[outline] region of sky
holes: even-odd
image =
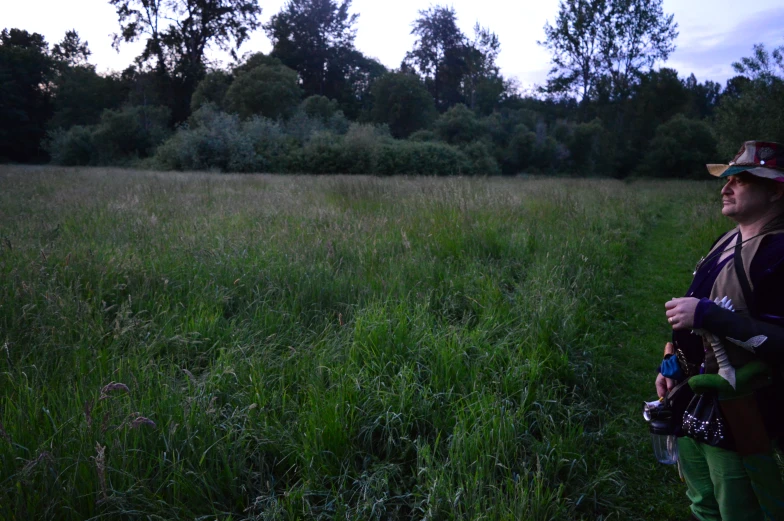
[[[723,83],[733,75],[731,63],[752,54],[752,44],[763,43],[770,48],[784,44],[784,2],[777,0],[663,0],[664,11],[675,15],[680,34],[676,41],[677,48],[665,65],[677,69],[683,78],[693,72],[699,81],[711,80]],[[543,27],[547,21],[553,22],[558,12],[558,0],[540,0],[525,2],[518,0],[454,0],[431,2],[451,5],[455,8],[461,29],[469,36],[476,21],[498,34],[502,46],[498,61],[504,76],[517,78],[524,89],[545,83],[549,66],[549,53],[536,43],[544,38]],[[93,53],[90,60],[100,72],[119,71],[127,67],[141,51],[141,44],[123,44],[119,53],[111,47],[111,35],[118,30],[117,18],[113,7],[105,0],[0,0],[0,28],[18,28],[43,34],[51,45],[59,42],[67,30],[76,29],[83,40],[87,40]],[[376,58],[389,68],[396,68],[415,41],[410,34],[411,26],[419,11],[431,5],[430,1],[398,0],[383,3],[378,0],[353,0],[351,12],[360,14],[357,26],[356,47],[366,55]],[[271,44],[261,28],[241,47],[240,52],[270,52]],[[260,0],[263,23],[279,11],[286,0]],[[230,59],[224,53],[210,52],[210,58],[226,65]]]

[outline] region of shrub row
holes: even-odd
[[[154,167],[166,170],[194,170],[215,169],[237,172],[264,172],[371,174],[384,175],[403,174],[446,175],[498,173],[498,167],[487,148],[480,145],[468,146],[465,151],[445,143],[396,140],[391,137],[387,127],[353,123],[347,128],[329,121],[325,123],[303,114],[286,122],[277,122],[257,116],[244,121],[234,115],[227,114],[207,105],[198,110],[190,120],[159,148],[153,159]]]

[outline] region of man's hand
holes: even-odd
[[[675,384],[674,380],[665,377],[661,374],[659,374],[656,379],[655,384],[658,397],[662,398],[673,388]],[[674,347],[672,343],[668,342],[665,346],[664,355],[670,354],[674,354]]]
[[[685,297],[683,298],[675,298],[665,303],[666,314],[668,322],[671,324],[673,330],[679,330],[692,329],[694,325],[694,317],[699,299],[691,297]]]

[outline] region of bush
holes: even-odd
[[[152,107],[132,106],[117,110],[103,110],[100,124],[91,126],[75,126],[67,131],[61,130],[50,131],[47,146],[53,163],[67,165],[111,165],[124,164],[151,156],[158,145],[164,141],[171,133],[168,127],[170,112],[166,107]]]
[[[232,82],[232,76],[220,70],[208,73],[204,79],[197,86],[192,96],[191,103],[191,110],[195,111],[210,102],[219,108],[223,109],[226,94]]]
[[[517,173],[528,167],[532,164],[536,150],[536,134],[528,129],[525,125],[519,124],[514,130],[506,151],[505,158],[508,164],[508,168]]]
[[[329,131],[322,131],[313,135],[308,142],[303,148],[301,153],[302,157],[299,167],[305,173],[328,174],[347,173],[349,169],[350,160],[346,150],[343,144],[343,137],[336,135]]]
[[[101,121],[94,129],[92,137],[94,147],[93,162],[99,164],[113,165],[126,163],[130,160],[147,157],[154,154],[156,147],[162,143],[171,133],[169,128],[170,112],[168,108],[155,106],[133,106],[117,110],[105,110],[101,117]]]
[[[441,116],[435,123],[435,130],[437,135],[444,141],[450,144],[457,145],[464,144],[483,139],[486,135],[486,129],[472,111],[462,104],[458,104],[451,108]]]
[[[658,177],[684,177],[705,178],[705,164],[715,161],[717,144],[709,126],[705,122],[691,119],[679,114],[657,128],[656,134],[637,173]]]
[[[489,146],[485,142],[477,141],[469,144],[461,149],[466,156],[470,164],[470,173],[477,175],[496,175],[500,174],[500,169],[498,163],[492,153]]]
[[[373,125],[355,123],[351,125],[343,141],[343,145],[348,156],[352,158],[347,173],[358,174],[368,174],[377,172],[377,166],[379,150],[385,143],[389,143],[393,141],[390,135],[388,127],[381,127]]]
[[[70,166],[86,165],[91,164],[94,150],[91,128],[77,125],[72,127],[67,131],[59,129],[49,132],[49,138],[45,143],[45,147],[51,158],[51,161],[56,164]]]
[[[436,175],[441,176],[469,174],[471,170],[470,162],[466,156],[456,148],[442,143],[422,143],[407,141],[395,141],[381,146],[378,151],[377,172],[382,175],[395,175],[399,174],[410,175]]]
[[[410,141],[419,142],[433,142],[438,141],[438,136],[433,131],[429,130],[418,130],[410,135],[408,138]]]
[[[327,123],[339,111],[337,101],[328,98],[320,95],[314,95],[306,98],[300,105],[300,110],[309,117]]]
[[[599,119],[595,119],[590,122],[575,125],[572,134],[567,141],[572,169],[576,173],[584,175],[612,172],[615,155],[611,136]]]
[[[164,169],[187,170],[202,170],[216,168],[225,171],[250,172],[257,171],[265,166],[262,158],[258,157],[251,140],[243,131],[238,117],[218,111],[213,105],[207,104],[193,114],[186,125],[180,128],[175,135],[158,149],[154,162],[157,167]]]
[[[291,167],[291,158],[297,147],[284,133],[279,123],[271,120],[259,117],[255,117],[242,124],[242,131],[250,141],[256,154],[255,162],[257,169],[270,172],[281,172],[288,171]]]

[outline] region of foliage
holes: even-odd
[[[380,147],[377,162],[377,173],[381,175],[430,175],[445,176],[473,174],[472,165],[466,155],[454,147],[441,143],[425,142],[398,141]]]
[[[662,6],[662,0],[561,0],[557,17],[553,26],[548,22],[544,28],[546,40],[539,43],[552,52],[552,67],[548,81],[548,92],[577,94],[584,100],[596,95],[597,87],[609,91],[611,97],[625,99],[630,94],[639,74],[651,69],[657,61],[665,61],[674,48],[674,41],[678,34],[671,14],[665,15]]]
[[[76,125],[69,128],[67,131],[61,128],[56,128],[48,134],[48,139],[44,143],[53,164],[68,166],[88,165],[92,162],[95,155],[95,146],[93,142],[93,129],[79,125]]]
[[[97,164],[115,164],[125,162],[129,160],[147,157],[154,153],[156,147],[164,141],[170,134],[168,123],[170,118],[169,108],[163,107],[148,107],[139,106],[125,108],[118,110],[105,110],[101,117],[101,121],[94,129],[93,140],[95,147]]]
[[[469,143],[473,141],[481,141],[484,136],[484,129],[480,122],[474,113],[463,104],[458,104],[451,108],[446,112],[440,116],[434,125],[434,130],[440,138],[447,143],[455,145],[460,145]]]
[[[82,42],[80,37],[75,29],[67,31],[63,39],[60,43],[53,45],[51,53],[53,58],[67,67],[75,67],[87,65],[89,57],[92,54],[86,41]]]
[[[259,25],[258,18],[262,11],[256,0],[108,0],[116,10],[121,31],[114,35],[114,44],[116,48],[123,42],[131,42],[141,39],[145,40],[144,50],[137,59],[138,64],[153,63],[158,74],[170,80],[173,93],[173,114],[175,121],[182,121],[189,115],[191,98],[198,84],[206,74],[205,52],[208,47],[213,45],[222,50],[228,50],[233,54]]]
[[[358,14],[350,14],[351,0],[288,0],[280,12],[274,15],[264,27],[273,44],[272,56],[281,60],[283,64],[297,71],[301,80],[301,86],[306,96],[319,95],[336,100],[344,111],[355,117],[372,80],[385,72],[384,67],[374,60],[368,59],[355,49],[354,44]]]
[[[328,121],[338,113],[338,105],[336,101],[320,95],[315,95],[305,98],[300,105],[299,109],[310,118],[318,119],[324,122]]]
[[[733,63],[733,67],[738,73],[746,76],[752,79],[768,79],[784,75],[784,46],[774,48],[773,51],[768,51],[764,44],[757,44],[753,46],[753,55],[749,57],[744,57],[740,61]]]
[[[167,107],[129,107],[116,110],[107,109],[103,111],[99,123],[92,126],[74,126],[67,130],[56,129],[50,133],[46,146],[54,163],[66,165],[119,165],[126,164],[151,156],[156,149],[170,134],[168,123],[170,115]]]
[[[572,133],[567,141],[572,171],[581,175],[596,175],[614,171],[615,152],[612,141],[612,137],[600,120],[596,119],[590,122],[575,125]]]
[[[118,109],[123,102],[127,98],[129,87],[121,78],[113,75],[98,75],[93,66],[77,65],[63,70],[55,80],[53,102],[53,114],[48,123],[49,128],[68,129],[75,125],[93,125],[99,123],[102,112],[106,109]]]
[[[273,151],[281,134],[275,132],[273,123],[271,128],[262,128],[254,118],[248,126],[254,130],[252,134],[245,131],[244,125],[237,115],[224,113],[207,103],[194,113],[189,120],[187,125],[179,130],[157,150],[153,163],[160,168],[182,170],[207,170],[216,169],[233,172],[247,172],[264,171],[270,166],[270,162],[257,152],[254,140],[258,140],[260,149],[265,148]],[[273,136],[270,140],[270,129]]]
[[[716,147],[717,143],[708,124],[702,121],[689,119],[679,114],[658,127],[640,168],[640,172],[654,177],[705,178],[705,165],[715,160],[717,152]]]
[[[296,71],[281,65],[275,66],[261,65],[241,74],[232,82],[225,95],[225,105],[228,111],[238,113],[242,119],[257,115],[275,119],[290,116],[300,102],[302,92],[298,84],[298,79]]]
[[[463,146],[461,150],[467,157],[470,164],[470,172],[475,175],[480,175],[484,176],[497,175],[501,173],[501,171],[497,161],[493,155],[489,145],[483,141],[472,141]]]
[[[225,108],[224,101],[227,92],[232,83],[233,77],[224,71],[216,70],[208,73],[195,89],[191,101],[191,110],[195,112],[200,108],[208,103],[213,104],[221,109]]]
[[[383,76],[374,82],[372,89],[373,105],[371,116],[373,122],[388,125],[393,136],[397,138],[405,138],[415,131],[428,127],[435,118],[436,114],[433,98],[416,75],[405,73],[391,73]]]
[[[55,74],[54,63],[49,54],[48,44],[42,35],[17,29],[4,29],[0,34],[0,160],[23,161],[34,161],[43,159],[43,151],[38,147],[46,132],[46,123],[52,114],[51,91],[50,86]]]
[[[743,81],[734,80],[735,84],[740,87],[723,95],[715,113],[715,127],[719,136],[719,149],[720,157],[728,160],[734,156],[742,143],[752,139],[784,142],[784,67],[781,67],[781,49],[774,50],[774,54],[769,53],[763,46],[757,44],[754,48],[754,56],[745,58],[734,66],[740,72],[745,72],[753,76]]]
[[[406,63],[417,69],[420,75],[424,77],[438,109],[442,111],[463,100],[460,84],[466,70],[465,55],[465,37],[457,25],[457,16],[454,8],[438,5],[419,11],[419,18],[414,22],[411,34],[417,38],[413,49],[406,54]]]

